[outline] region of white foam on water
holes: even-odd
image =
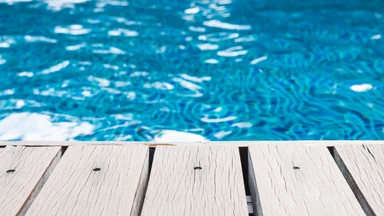
[[[89,81],[98,83],[98,86],[102,87],[106,87],[110,86],[110,81],[108,79],[100,78],[92,76],[89,76],[88,79]]]
[[[349,88],[352,90],[356,92],[363,92],[371,90],[374,87],[370,84],[359,84],[361,85],[356,84],[358,85],[353,85]]]
[[[51,117],[47,115],[35,113],[29,113],[25,112],[23,113],[13,113],[8,116],[0,121],[0,140],[12,140],[19,139],[25,141],[64,141],[73,139],[80,135],[87,135],[92,134],[94,130],[94,126],[87,122],[52,122]]]
[[[201,50],[215,50],[219,48],[220,47],[216,44],[205,43],[201,44],[198,44],[197,47]]]
[[[219,51],[218,50],[217,55],[224,57],[235,57],[240,55],[244,55],[248,53],[248,51],[247,50],[243,50],[243,47],[241,46],[234,46],[236,47],[232,47],[225,50]]]
[[[245,128],[249,128],[253,126],[253,124],[249,122],[240,122],[232,124],[232,127]]]
[[[209,118],[208,115],[205,115],[202,119],[201,117],[201,121],[208,123],[217,123],[229,121],[235,120],[238,117],[234,116],[230,116],[222,118]]]
[[[231,131],[220,131],[216,133],[212,136],[214,136],[219,139],[221,139],[226,136],[232,133]]]
[[[101,50],[99,49],[93,50],[93,53],[100,54],[115,54],[120,55],[121,53],[121,55],[125,54],[125,51],[122,50],[118,48],[114,47],[110,47],[109,49],[105,50]]]
[[[371,36],[372,41],[373,40],[377,40],[382,38],[382,35],[378,34],[376,35]]]
[[[56,65],[52,66],[49,68],[42,71],[40,72],[43,74],[47,74],[57,72],[67,67],[70,63],[67,59],[66,61],[64,61]]]
[[[212,78],[207,76],[203,77],[199,77],[193,76],[186,74],[180,74],[181,77],[188,80],[195,82],[199,82],[200,83],[204,81],[210,81],[211,79]]]
[[[19,75],[17,76],[24,77],[31,77],[35,74],[32,72],[21,72],[17,74]]]
[[[64,48],[69,51],[73,51],[78,50],[86,46],[86,44],[84,43],[79,44],[75,45],[67,46]]]
[[[0,0],[0,3],[6,3],[11,4],[23,2],[30,2],[33,0]]]
[[[211,20],[203,22],[204,25],[209,27],[213,27],[225,29],[232,30],[250,30],[251,28],[251,26],[249,25],[242,25],[226,23],[218,20]]]
[[[180,78],[173,78],[173,81],[178,83],[185,88],[193,91],[197,91],[197,90],[201,89],[201,87],[193,83]]]
[[[202,35],[198,36],[198,39],[203,41],[218,42],[226,40],[229,40],[234,39],[239,37],[239,33],[232,33],[223,32],[219,33],[214,33],[206,35]],[[192,37],[188,37],[187,39],[186,37],[186,41],[192,40]],[[188,39],[189,38],[191,39]]]
[[[208,140],[202,136],[197,134],[185,132],[182,132],[174,130],[163,130],[158,133],[155,136],[153,141],[161,143],[168,142],[199,142],[210,141]]]
[[[267,56],[264,56],[257,58],[251,61],[250,64],[253,64],[251,65],[257,64],[268,59],[268,57]]]
[[[92,95],[93,94],[89,91],[82,91],[82,93],[81,94],[85,97],[91,97]]]
[[[71,25],[68,27],[56,26],[54,30],[55,33],[60,34],[80,35],[87,34],[92,31],[90,30],[92,29],[85,29],[81,26],[83,25],[73,24],[75,25]]]
[[[189,8],[184,11],[185,14],[195,14],[199,12],[201,10],[197,7],[192,7],[194,8]]]
[[[205,28],[201,27],[190,26],[189,29],[190,30],[196,32],[204,32],[207,30]]]
[[[135,37],[139,35],[139,33],[135,31],[126,29],[123,29],[119,28],[121,29],[112,30],[108,31],[108,35],[113,36],[118,36],[122,35],[128,37]]]
[[[142,86],[145,88],[155,88],[161,90],[170,90],[174,89],[174,86],[166,82],[156,82],[152,83],[146,83]]]
[[[9,48],[10,47],[10,43],[6,42],[0,42],[0,48]]]
[[[204,61],[205,63],[212,64],[217,64],[220,62],[218,60],[214,59],[208,59]]]
[[[44,0],[44,1],[47,5],[49,9],[56,11],[66,8],[73,8],[75,4],[83,3],[88,1],[90,0]]]
[[[28,42],[42,42],[53,43],[57,43],[57,41],[58,40],[49,38],[42,36],[33,36],[28,35],[24,36],[24,39]]]

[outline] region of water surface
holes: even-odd
[[[114,1],[58,0],[30,1],[0,0],[0,140],[100,140],[149,141],[165,134],[169,137],[185,137],[183,132],[195,134],[182,139],[238,140],[367,139],[384,139],[384,104],[383,97],[384,81],[384,1],[332,0],[310,0],[305,2],[286,0],[223,0],[181,1],[161,0]]]

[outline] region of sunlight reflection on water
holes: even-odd
[[[187,1],[157,1],[55,0],[36,1],[0,0],[0,69],[2,73],[0,91],[0,140],[117,140],[138,141],[155,140],[163,142],[169,140],[280,140],[313,139],[384,139],[384,103],[381,99],[383,90],[384,42],[382,36],[384,29],[383,13],[384,5],[379,1],[338,0],[282,1],[217,0]]]

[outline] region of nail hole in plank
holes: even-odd
[[[100,171],[102,171],[100,170],[102,169],[97,167],[92,170],[96,172]]]
[[[13,169],[9,169],[5,172],[9,174],[12,173],[13,173],[17,170]]]
[[[343,175],[354,194],[356,198],[361,206],[364,212],[367,216],[374,216],[376,215],[366,199],[357,184],[353,177],[340,156],[337,151],[337,149],[332,146],[333,147],[328,147],[328,149],[333,149],[330,152]]]

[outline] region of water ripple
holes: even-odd
[[[0,2],[0,69],[2,73],[0,91],[0,140],[93,140],[160,141],[249,140],[346,139],[384,139],[384,102],[381,95],[384,90],[383,67],[384,45],[383,34],[384,30],[383,3],[379,1],[364,1],[352,0],[347,4],[340,0],[311,0],[303,2],[271,1],[222,0],[189,2],[183,1],[119,1],[91,0],[29,1],[8,0]]]

